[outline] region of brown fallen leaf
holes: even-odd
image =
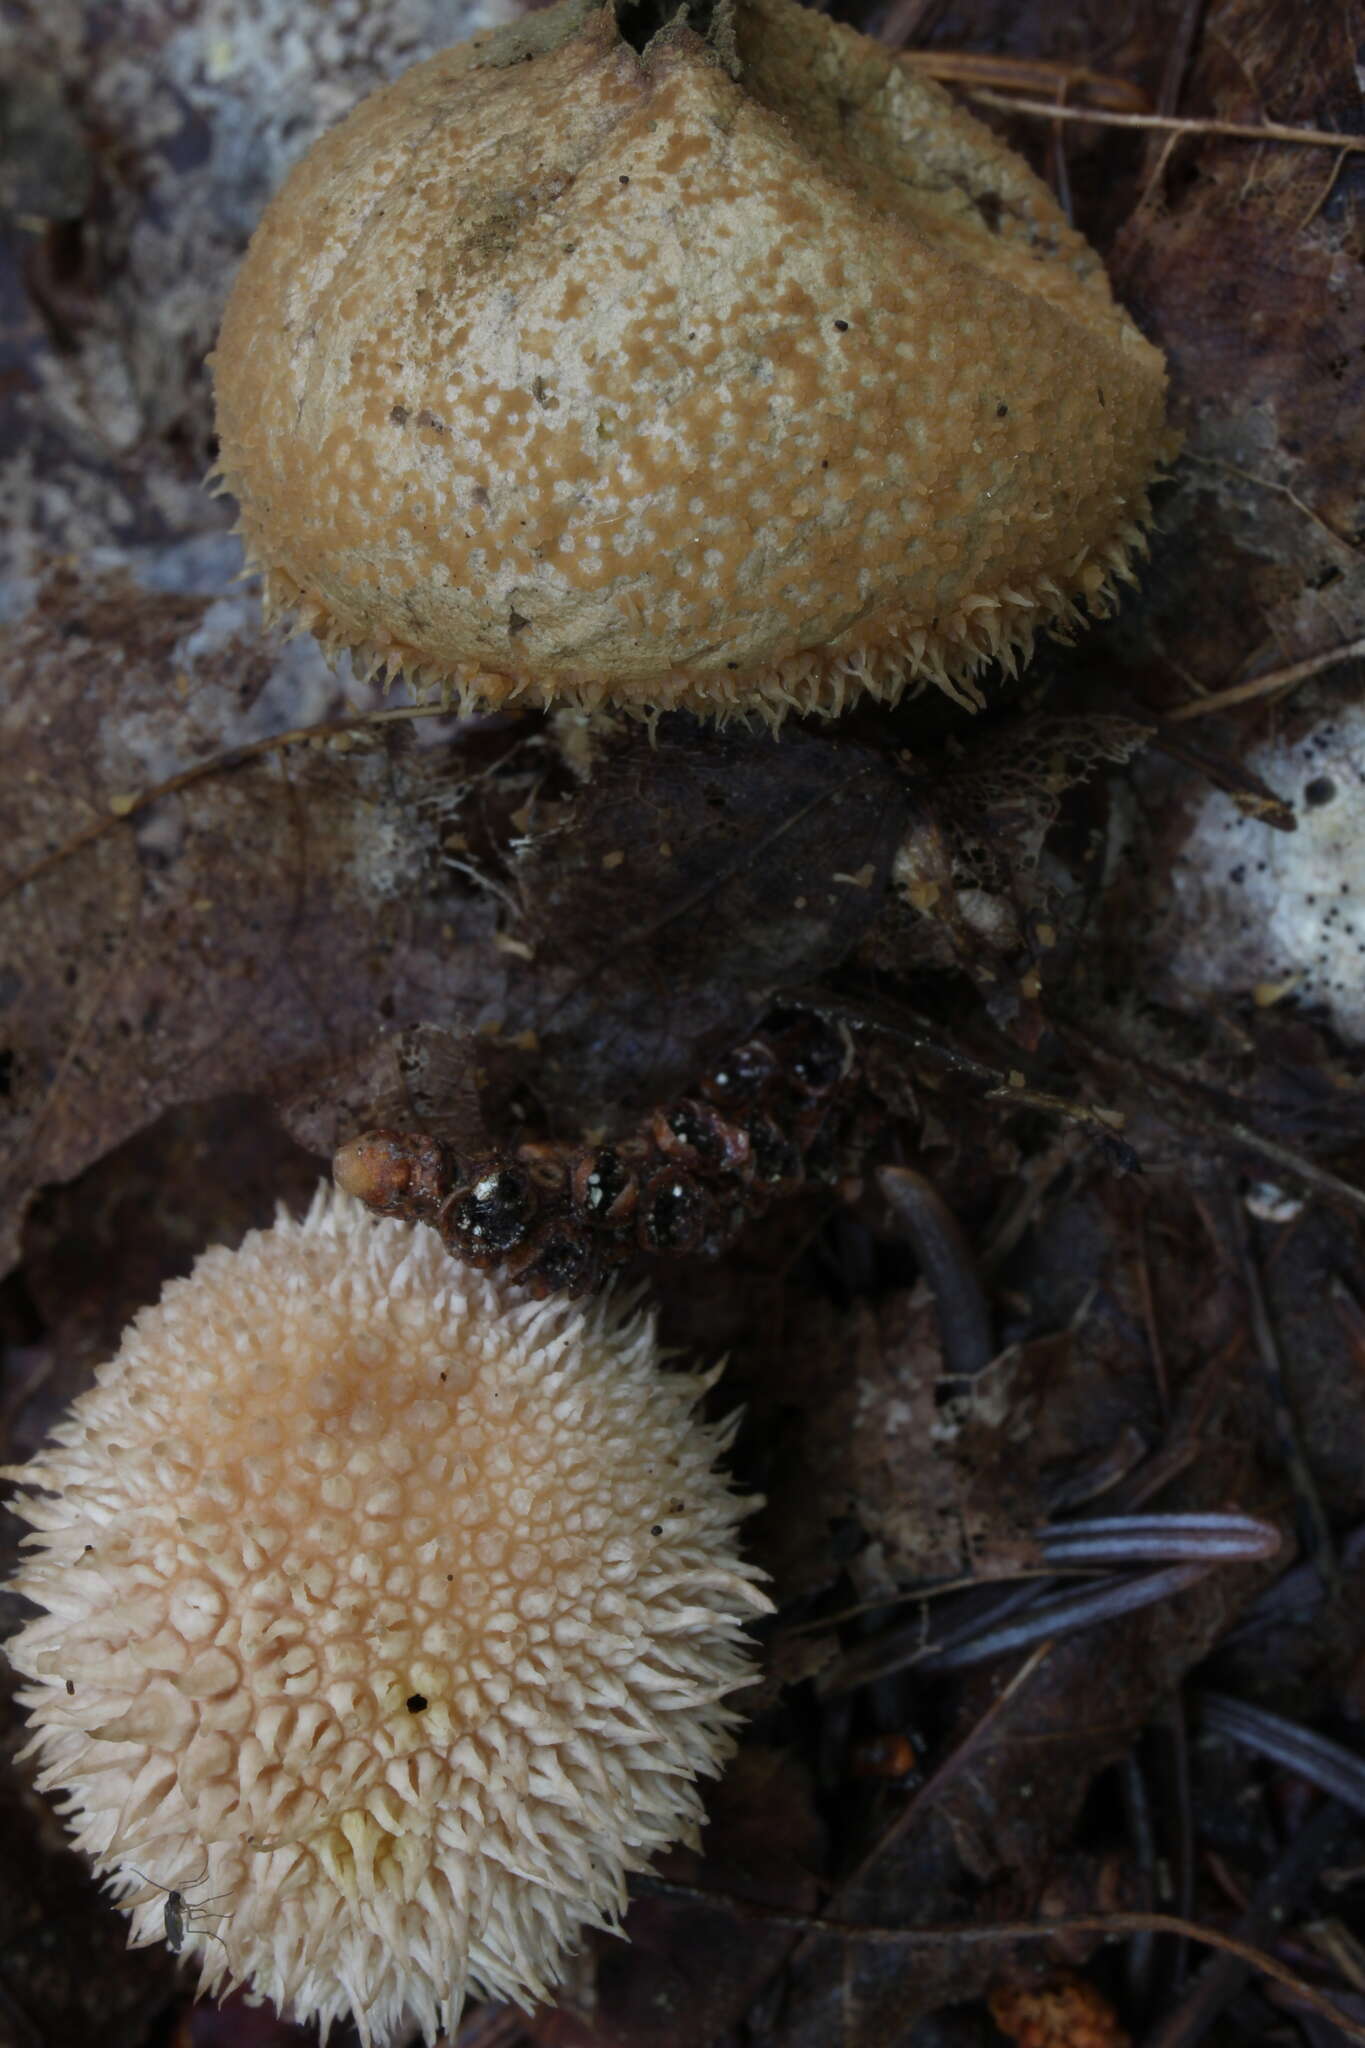
[[[631,730],[602,753],[590,784],[533,837],[514,873],[544,990],[532,1018],[546,1058],[541,1084],[550,1102],[588,1119],[634,1112],[683,1088],[711,1053],[744,1036],[774,995],[819,975],[843,959],[878,915],[905,815],[904,779],[888,755],[831,734],[718,732],[678,716],[662,721],[655,737]],[[838,878],[865,874],[854,889]],[[623,856],[606,871],[603,855]]]
[[[438,864],[420,801],[434,771],[395,728],[348,752],[295,748],[201,780],[111,826],[26,882],[19,879],[124,794],[213,752],[206,730],[234,692],[255,693],[272,672],[269,648],[233,639],[196,672],[196,689],[176,690],[177,654],[203,618],[207,600],[152,595],[121,579],[61,574],[49,584],[43,604],[11,639],[0,681],[7,771],[0,789],[0,949],[7,1087],[0,1105],[0,1266],[13,1259],[18,1223],[36,1187],[69,1178],[171,1106],[241,1090],[269,1095],[402,1025],[435,1019],[459,1031],[505,999],[505,972],[491,944],[492,902]]]

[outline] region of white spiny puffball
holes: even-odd
[[[694,1839],[702,1814],[695,1779],[716,1773],[733,1746],[727,1694],[754,1675],[742,1620],[769,1606],[735,1540],[747,1507],[715,1467],[734,1430],[693,1418],[709,1377],[662,1370],[652,1320],[616,1302],[540,1302],[452,1260],[433,1231],[383,1220],[327,1187],[306,1215],[209,1252],[131,1325],[117,1354],[18,1478],[33,1551],[14,1587],[43,1611],[11,1641],[44,1788],[60,1788],[74,1839],[115,1886],[142,1944],[163,1937],[167,1891],[183,1890],[202,1991],[248,1982],[290,2016],[327,2023],[351,2012],[365,2042],[385,2043],[405,2025],[453,2032],[466,1990],[529,2002],[549,1995],[584,1925],[615,1926],[625,1905],[625,1876],[669,1843]]]

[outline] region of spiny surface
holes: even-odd
[[[1167,450],[1163,362],[1113,301],[1099,262],[1023,164],[941,93],[866,39],[782,0],[741,0],[734,14],[739,80],[686,28],[669,29],[641,57],[620,38],[611,13],[566,0],[543,15],[443,53],[366,102],[307,155],[264,216],[232,295],[216,359],[222,470],[271,603],[324,640],[491,704],[513,697],[726,711],[838,710],[858,688],[887,697],[926,677],[975,702],[980,667],[1026,654],[1039,627],[1064,627],[1100,607],[1142,540],[1149,479]]]
[[[330,2022],[350,2010],[365,2041],[385,2042],[405,2024],[453,2032],[466,1988],[527,2001],[548,1995],[583,1923],[614,1925],[625,1904],[624,1875],[700,1823],[696,1777],[715,1773],[732,1746],[724,1695],[751,1676],[741,1618],[768,1605],[735,1550],[741,1502],[714,1468],[731,1431],[692,1418],[705,1378],[661,1371],[651,1323],[609,1302],[587,1309],[537,1301],[453,1261],[430,1230],[372,1218],[351,1200],[321,1189],[309,1215],[210,1252],[143,1315],[45,1450],[17,1472],[34,1552],[15,1588],[44,1611],[11,1642],[45,1788],[61,1788],[76,1841],[115,1882],[141,1943],[162,1938],[167,1889],[184,1891],[204,1989],[249,1980],[288,2014]]]

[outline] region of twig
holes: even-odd
[[[1067,132],[1060,120],[1053,123],[1049,139],[1046,172],[1058,204],[1068,224],[1074,226],[1074,205],[1067,156]],[[1059,88],[1056,96],[1060,105],[1064,95],[1064,88]]]
[[[1207,136],[1327,148],[1351,154],[1365,151],[1365,136],[1350,136],[1332,131],[1291,126],[1273,122],[1245,123],[1211,118],[1181,118],[1154,114],[1074,107],[1041,100],[1011,96],[981,88],[970,91],[971,98],[1005,112],[1023,113],[1042,118],[1186,135]]]
[[[887,1825],[882,1834],[839,1885],[829,1901],[836,1909],[856,1895],[861,1884],[875,1872],[878,1862],[926,1816],[969,1769],[981,1749],[1050,1657],[1052,1643],[1040,1644],[1022,1664],[948,1757],[944,1759]],[[799,1944],[790,1961],[794,1966],[808,1953],[814,1936]]]
[[[1183,729],[1164,721],[1155,729],[1153,744],[1170,759],[1192,770],[1230,797],[1242,815],[1277,831],[1292,832],[1298,830],[1298,820],[1294,805],[1283,798],[1244,762],[1230,759],[1206,741],[1193,739]]]
[[[1162,714],[1165,723],[1188,721],[1292,687],[1315,675],[1349,660],[1365,657],[1365,637],[1269,672],[1263,675],[1188,702]]]
[[[914,1585],[889,1594],[885,1591],[838,1609],[784,1626],[777,1632],[781,1640],[823,1634],[847,1621],[868,1613],[913,1602],[924,1607],[931,1601],[962,1593],[978,1594],[987,1589],[994,1592],[1028,1582],[1053,1581],[1062,1574],[1048,1567],[1038,1566],[990,1576],[963,1576]]]
[[[1040,1586],[1046,1591],[1057,1582],[1054,1572],[1026,1572],[1008,1580],[979,1582],[961,1589],[967,1593],[935,1642],[928,1636],[928,1616],[922,1611],[912,1614],[847,1649],[818,1673],[815,1683],[818,1697],[828,1700],[859,1686],[875,1683],[954,1647],[999,1627],[1032,1602]],[[921,1611],[928,1595],[914,1596]]]
[[[1144,2048],[1191,2048],[1206,2032],[1255,1969],[1283,1983],[1278,1967],[1266,1970],[1263,1962],[1254,1962],[1255,1943],[1275,1935],[1288,1912],[1313,1883],[1349,1822],[1342,1807],[1330,1802],[1292,1839],[1288,1849],[1257,1887],[1234,1935],[1209,1944],[1224,1951],[1204,1966],[1177,2007],[1148,2038]],[[1365,2040],[1365,2029],[1338,2010],[1331,2020],[1353,2041]],[[1206,1932],[1198,1932],[1198,1939],[1208,1940]]]
[[[1184,0],[1181,17],[1173,35],[1169,36],[1155,110],[1159,115],[1168,117],[1177,114],[1193,51],[1202,23],[1205,0]],[[1161,183],[1171,153],[1179,137],[1167,134],[1158,141],[1154,136],[1148,143],[1144,156],[1145,182],[1133,212],[1135,216],[1143,212]]]
[[[915,1014],[865,999],[832,994],[814,985],[786,992],[784,1001],[855,1030],[871,1030],[909,1045],[943,1062],[948,1070],[988,1084],[985,1100],[1041,1110],[1083,1128],[1099,1140],[1110,1162],[1125,1172],[1141,1171],[1138,1155],[1120,1134],[1126,1119],[1120,1111],[1077,1102],[1029,1087],[1023,1071],[992,1066],[955,1046]]]
[[[1122,1066],[1129,1075],[1140,1074],[1156,1102],[1170,1109],[1172,1115],[1204,1135],[1220,1138],[1273,1161],[1277,1167],[1320,1193],[1344,1203],[1359,1214],[1365,1215],[1365,1191],[1347,1182],[1315,1162],[1259,1132],[1238,1117],[1225,1115],[1210,1099],[1213,1092],[1203,1084],[1185,1082],[1126,1045],[1112,1043],[1096,1034],[1088,1019],[1084,1024],[1072,1015],[1054,1012],[1049,1020],[1067,1042],[1078,1041],[1087,1053]]]
[[[1004,1084],[988,1091],[984,1100],[1036,1109],[1086,1127],[1104,1139],[1112,1157],[1126,1172],[1141,1171],[1138,1155],[1120,1134],[1125,1120],[1122,1112],[1093,1105],[1072,1102],[1050,1092],[1026,1086],[1022,1076],[1010,1075]]]
[[[1319,528],[1333,546],[1352,551],[1356,544],[1354,535],[1338,529],[1319,511],[1309,504],[1288,484],[1226,460],[1186,450],[1184,459],[1193,466],[1235,478],[1255,489],[1282,497],[1305,519]]]
[[[1345,1202],[1359,1213],[1365,1215],[1365,1191],[1349,1183],[1312,1161],[1254,1130],[1239,1119],[1223,1120],[1210,1113],[1208,1120],[1210,1128],[1223,1133],[1233,1141],[1261,1154],[1314,1189]]]
[[[134,819],[153,804],[215,774],[231,772],[244,765],[296,744],[328,739],[398,721],[451,715],[448,705],[430,705],[391,707],[375,712],[298,727],[221,751],[157,783],[114,800],[107,810],[16,875],[0,881],[0,903],[15,894],[100,837]]]
[[[1015,1192],[1007,1197],[986,1230],[978,1255],[978,1263],[984,1277],[990,1278],[1025,1235],[1052,1189],[1073,1166],[1081,1147],[1080,1134],[1073,1125],[1057,1134],[1044,1150],[1021,1162],[1017,1170],[1019,1179]]]
[[[1060,1919],[957,1926],[937,1925],[902,1928],[848,1921],[772,1907],[724,1890],[693,1886],[647,1873],[631,1877],[631,1892],[734,1913],[737,1917],[826,1937],[887,1947],[981,1946],[1000,1943],[1046,1940],[1079,1932],[1111,1937],[1148,1933],[1182,1935],[1234,1957],[1254,1971],[1286,1987],[1356,2043],[1365,2044],[1365,2030],[1332,2001],[1265,1952],[1236,1937],[1169,1914],[1144,1912],[1071,1916]]]
[[[1053,88],[1061,94],[1077,90],[1092,95],[1092,103],[1126,111],[1141,111],[1150,104],[1141,87],[1129,80],[1095,72],[1078,65],[992,53],[919,49],[898,51],[899,62],[941,80],[971,88],[979,83],[984,91],[992,81],[1008,92]]]
[[[1365,1995],[1365,1949],[1358,1938],[1339,1919],[1331,1918],[1304,1924],[1302,1932],[1313,1948],[1335,1967],[1338,1972],[1352,1987],[1357,1994]]]
[[[1327,204],[1337,183],[1349,152],[1340,148],[1316,198],[1296,227],[1295,236],[1302,236]]]

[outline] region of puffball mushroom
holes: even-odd
[[[731,713],[838,712],[858,690],[887,700],[927,678],[976,705],[982,666],[1027,656],[1035,635],[1100,609],[1142,545],[1151,476],[1168,453],[1162,358],[1114,302],[1100,262],[1018,157],[891,52],[790,0],[734,0],[707,41],[677,20],[637,55],[606,8],[567,1],[435,56],[365,101],[296,166],[254,235],[228,306],[215,359],[221,469],[272,614],[290,614],[325,644],[491,707],[507,700]]]
[[[379,1219],[328,1188],[305,1216],[209,1251],[142,1314],[43,1451],[15,1471],[34,1552],[14,1586],[43,1611],[11,1643],[44,1788],[62,1788],[74,1839],[117,1888],[139,1943],[162,1938],[167,1890],[184,1891],[202,1990],[248,1981],[287,2014],[328,2023],[349,2010],[365,2042],[387,2042],[403,2025],[454,2032],[466,1987],[524,2002],[547,1997],[583,1925],[616,1926],[628,1873],[700,1824],[697,1778],[715,1774],[733,1745],[727,1694],[753,1676],[741,1622],[769,1605],[735,1546],[746,1508],[715,1468],[733,1430],[694,1419],[708,1377],[662,1370],[651,1320],[616,1303],[541,1302],[451,1259],[432,1230]]]

